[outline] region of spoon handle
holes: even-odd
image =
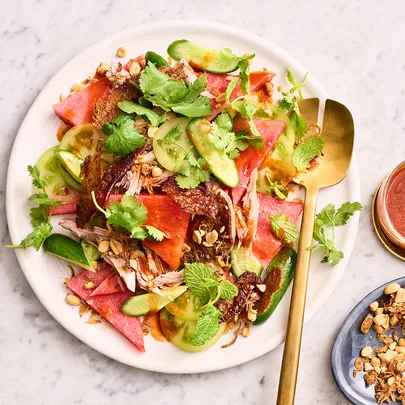
[[[312,236],[315,218],[318,189],[307,189],[298,249],[298,254],[292,294],[290,308],[286,339],[283,355],[278,394],[277,401],[277,405],[293,405],[295,396],[301,344],[305,305],[311,252],[306,248],[312,244]]]

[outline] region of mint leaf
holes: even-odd
[[[322,150],[324,146],[325,142],[322,138],[318,136],[314,136],[305,140],[298,145],[294,151],[292,157],[292,162],[299,172],[300,171],[304,170],[308,165],[312,159],[319,155]]]
[[[270,216],[270,221],[273,233],[277,238],[286,243],[290,243],[295,241],[299,238],[299,233],[295,225],[290,222],[288,218],[285,214],[277,214]]]
[[[145,145],[145,139],[134,126],[134,121],[127,115],[121,115],[108,124],[103,126],[103,132],[109,135],[105,145],[110,152],[120,156],[129,154],[132,151]]]
[[[191,263],[193,264],[186,265],[183,272],[184,281],[192,293],[200,299],[203,305],[209,302],[212,298],[213,293],[212,291],[213,287],[213,283],[217,283],[215,275],[212,269],[206,265],[202,263]]]
[[[219,283],[220,294],[220,298],[225,300],[229,300],[237,296],[238,294],[238,288],[234,284],[229,281],[225,279]]]
[[[226,97],[225,98],[227,104],[231,104],[230,98],[237,85],[239,81],[239,77],[234,77],[229,83],[226,89],[225,94]]]
[[[162,143],[165,144],[170,144],[175,142],[179,140],[181,136],[181,131],[178,126],[176,126],[169,131],[162,140]]]
[[[158,114],[151,109],[140,105],[128,100],[125,100],[118,103],[118,107],[124,112],[128,114],[134,114],[144,116],[149,120],[153,127],[157,127],[163,123],[166,119],[166,112],[161,115]]]
[[[239,61],[240,76],[241,84],[240,85],[241,89],[244,94],[248,94],[250,90],[250,65],[249,60],[253,58],[255,56],[254,54],[246,57],[241,58],[240,63]]]
[[[31,223],[34,228],[20,243],[19,245],[7,245],[6,248],[24,248],[33,247],[38,251],[45,239],[51,235],[52,231],[52,227],[50,223],[50,219],[52,214],[52,208],[57,207],[61,204],[61,201],[52,201],[46,190],[46,182],[41,178],[39,169],[35,166],[27,166],[28,171],[32,178],[32,185],[40,191],[31,195],[28,199],[29,201],[40,205],[33,207],[30,211]]]
[[[219,330],[219,322],[222,316],[221,312],[217,308],[210,304],[205,310],[198,320],[194,336],[193,337],[192,344],[195,346],[199,346],[203,345],[208,342],[214,337],[215,337]]]
[[[362,206],[359,202],[355,202],[351,203],[350,202],[346,202],[338,209],[334,218],[334,222],[336,226],[340,226],[345,225],[348,221],[354,214],[356,211],[360,211],[363,207]]]

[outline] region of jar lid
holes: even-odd
[[[374,195],[371,209],[372,221],[374,228],[379,239],[388,251],[398,258],[405,261],[405,249],[398,246],[388,237],[381,226],[380,220],[377,211],[377,199],[382,183],[380,183]]]

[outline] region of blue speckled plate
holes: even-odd
[[[373,330],[364,335],[360,330],[361,323],[369,312],[369,305],[375,301],[380,301],[384,294],[385,287],[389,284],[395,282],[402,286],[405,285],[405,276],[391,281],[377,288],[360,301],[354,309],[349,314],[343,323],[333,345],[331,355],[331,365],[332,373],[336,383],[339,388],[349,401],[356,405],[375,405],[376,401],[374,395],[374,386],[367,386],[364,381],[362,372],[359,372],[356,378],[353,377],[354,365],[356,358],[360,356],[360,352],[362,348],[368,345],[374,348],[382,346]]]

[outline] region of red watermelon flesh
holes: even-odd
[[[259,150],[250,146],[245,151],[241,152],[239,157],[235,159],[235,161],[239,174],[239,184],[236,188],[232,189],[232,197],[234,204],[237,204],[241,199],[245,193],[251,174],[255,169],[260,167],[263,162],[281,134],[285,126],[285,121],[265,120],[253,120],[259,132],[265,139],[265,145],[263,149]],[[243,130],[251,133],[249,127],[248,120],[245,118],[236,118],[234,121],[234,128],[235,132]]]
[[[54,112],[66,123],[73,126],[85,123],[91,123],[92,121],[94,105],[98,99],[106,100],[110,93],[109,81],[108,78],[103,78],[61,101],[53,106]]]
[[[269,264],[282,246],[284,243],[275,237],[272,232],[270,222],[270,216],[277,214],[285,214],[292,223],[296,223],[303,209],[303,204],[299,202],[295,202],[280,200],[269,195],[262,194],[258,193],[259,205],[260,203],[258,225],[256,235],[254,239],[252,252],[260,262],[265,270]]]
[[[206,73],[208,85],[206,90],[215,96],[225,92],[232,76],[224,74],[220,74]],[[250,91],[253,92],[259,91],[266,83],[270,82],[274,76],[273,72],[263,70],[250,73]],[[212,120],[227,106],[226,102],[218,104],[215,98],[210,101],[213,110],[213,114],[206,118]],[[241,91],[239,82],[229,99],[232,101],[243,94],[242,89]]]
[[[90,295],[92,297],[99,295],[111,294],[124,291],[119,282],[118,279],[119,276],[116,274],[112,274],[104,280],[94,289],[92,291]]]
[[[145,224],[153,226],[162,231],[168,234],[171,238],[166,238],[161,242],[153,242],[145,239],[143,243],[151,249],[167,263],[171,269],[175,270],[179,267],[184,243],[190,218],[190,215],[183,211],[175,201],[168,196],[163,195],[136,195],[139,202],[145,205],[148,211],[148,219]],[[120,201],[122,197],[121,195],[111,195],[110,200]]]
[[[135,294],[128,290],[106,295],[91,296],[93,290],[87,290],[82,286],[89,281],[93,281],[97,287],[105,280],[116,272],[110,267],[106,265],[103,270],[96,272],[83,271],[69,280],[65,285],[80,297],[93,309],[103,317],[141,351],[145,351],[143,335],[139,318],[126,316],[121,311],[122,304],[130,297]]]

